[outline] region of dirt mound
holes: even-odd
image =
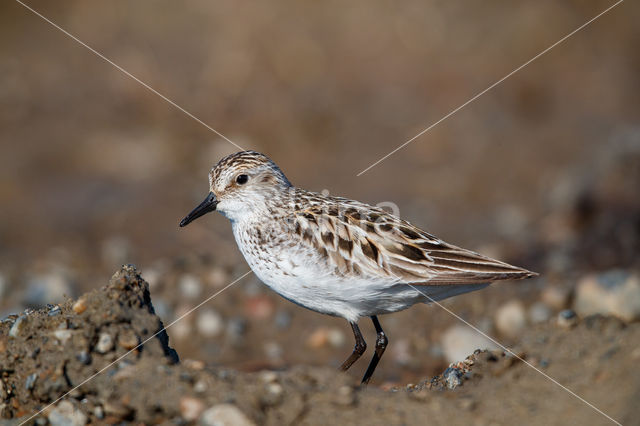
[[[170,346],[160,318],[155,315],[147,284],[132,266],[124,266],[103,289],[88,293],[77,300],[7,318],[0,325],[0,412],[3,418],[25,421],[42,409],[36,420],[53,424],[115,423],[125,421],[152,423],[169,421],[180,424],[198,421],[203,424],[324,424],[329,421],[341,424],[417,424],[500,423],[509,419],[526,419],[527,423],[561,424],[571,420],[583,424],[606,423],[605,417],[516,358],[500,352],[478,351],[463,361],[452,365],[440,376],[400,388],[359,388],[351,377],[329,368],[296,367],[290,370],[244,373],[231,370],[207,368],[202,361],[184,360],[179,364],[177,355]],[[630,423],[638,419],[637,398],[640,393],[640,376],[638,372],[640,329],[638,323],[626,324],[613,318],[591,317],[573,324],[548,323],[526,331],[516,352],[537,368],[557,380],[618,421]]]

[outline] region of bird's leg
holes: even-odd
[[[376,316],[371,316],[377,335],[375,348],[375,352],[362,380],[362,384],[368,384],[369,380],[370,380],[372,375],[375,370],[378,363],[383,354],[388,343],[388,340]]]
[[[350,322],[355,338],[355,345],[354,349],[352,353],[346,361],[341,365],[340,370],[344,371],[348,370],[355,361],[365,352],[366,348],[366,343],[362,335],[358,326],[356,322]]]

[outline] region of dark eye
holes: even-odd
[[[242,174],[237,176],[236,181],[239,185],[241,185],[245,184],[248,180],[249,179],[248,175],[244,174]]]

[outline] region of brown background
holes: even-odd
[[[295,185],[374,203],[391,200],[399,206],[402,217],[453,243],[485,252],[543,273],[542,279],[496,287],[449,303],[453,310],[470,319],[480,321],[511,296],[531,303],[545,285],[572,288],[577,277],[591,270],[636,266],[639,229],[637,190],[640,186],[640,46],[639,7],[632,1],[625,2],[359,178],[356,174],[612,4],[607,1],[493,1],[321,2],[219,2],[29,1],[29,5],[240,145],[266,153],[276,161]],[[166,305],[168,321],[247,269],[234,243],[227,220],[211,215],[182,230],[176,224],[207,193],[207,170],[234,147],[15,2],[5,0],[0,7],[0,267],[6,289],[0,293],[0,312],[7,313],[25,308],[25,292],[36,277],[61,273],[71,296],[102,285],[121,262],[135,263],[145,273],[164,274],[151,297]],[[249,278],[211,303],[226,318],[249,317],[248,342],[238,349],[202,339],[172,340],[181,355],[240,366],[262,361],[265,341],[277,341],[284,349],[284,364],[339,362],[351,348],[351,335],[344,321],[322,317],[284,302]],[[445,326],[456,321],[436,308],[417,307],[384,320],[392,340],[408,340],[416,361],[403,370],[391,361],[381,366],[381,378],[411,380],[442,367],[438,354],[424,355]],[[323,325],[343,330],[346,341],[341,348],[305,349],[305,337]],[[284,331],[250,315],[254,299],[292,316],[294,324]],[[185,299],[177,283],[185,272],[202,277],[205,287],[197,300]],[[223,275],[211,280],[212,269]]]

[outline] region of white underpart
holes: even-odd
[[[233,232],[238,246],[252,270],[261,281],[283,297],[303,307],[325,314],[341,317],[351,322],[355,322],[361,317],[390,313],[404,310],[417,303],[428,303],[483,288],[490,284],[454,285],[420,285],[422,294],[399,279],[374,277],[348,278],[336,273],[316,251],[307,246],[281,244],[277,245],[261,244],[255,240],[255,229],[259,227],[265,232],[265,222],[253,215],[245,214],[232,220]]]

